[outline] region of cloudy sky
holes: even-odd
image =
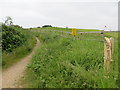
[[[108,26],[107,30],[118,30],[118,1],[120,0],[89,0],[89,3],[88,0],[65,0],[42,0],[2,0],[0,2],[0,21],[4,21],[6,16],[9,16],[13,18],[14,25],[15,23],[24,27],[33,27],[42,26],[48,24],[55,26],[63,27],[78,28],[87,28],[100,29],[104,29],[104,26]]]

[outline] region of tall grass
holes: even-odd
[[[118,61],[117,56],[118,54],[117,49],[116,43],[113,57],[114,63],[113,61],[113,66],[110,73],[108,75],[105,71],[104,73],[103,64],[103,54],[104,44],[103,42],[98,40],[98,41],[93,40],[89,41],[83,40],[75,40],[67,38],[64,38],[59,36],[54,33],[53,34],[49,32],[43,33],[41,34],[37,32],[34,34],[40,39],[41,43],[41,48],[38,49],[31,62],[32,63],[28,65],[28,68],[27,73],[23,82],[28,84],[24,87],[35,88],[116,88],[118,87],[116,83],[118,74],[118,68],[117,70],[118,64],[117,66]],[[90,37],[92,36],[88,36],[88,38]]]

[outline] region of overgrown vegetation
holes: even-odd
[[[20,27],[19,30],[14,28],[15,27],[10,26],[2,25],[2,50],[7,52],[11,52],[16,48],[22,45],[23,45],[23,43],[27,40],[27,36],[26,38],[25,36],[22,32],[22,30]]]
[[[24,80],[26,80],[23,82],[27,83],[27,86],[24,87],[39,88],[117,88],[118,68],[118,43],[116,39],[115,42],[113,59],[114,61],[112,65],[113,66],[110,73],[108,74],[105,72],[104,71],[103,65],[104,61],[103,57],[104,49],[104,42],[100,39],[102,38],[97,38],[98,36],[93,33],[93,37],[97,36],[95,38],[99,40],[92,40],[88,41],[84,40],[73,40],[73,38],[64,38],[59,35],[55,34],[57,33],[52,33],[48,32],[44,33],[34,32],[35,35],[39,38],[41,42],[41,46],[37,51],[37,52],[34,56],[31,62],[32,63],[28,65],[28,69],[27,74]],[[91,34],[83,38],[84,39],[91,38],[92,36]]]
[[[2,25],[2,53],[3,51],[2,56],[2,64],[3,68],[6,68],[10,66],[16,62],[20,60],[20,58],[22,58],[31,52],[33,47],[34,47],[36,41],[34,37],[29,31],[17,26],[17,27],[13,25],[10,26]]]

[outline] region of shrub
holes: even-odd
[[[46,27],[53,27],[50,25],[46,25],[42,26],[43,28]]]
[[[16,25],[12,25],[13,27],[22,28],[22,26]]]
[[[36,28],[41,28],[39,26]]]
[[[11,26],[2,25],[2,49],[3,51],[12,52],[13,49],[17,48],[17,47],[22,45],[26,40],[27,39],[23,33],[19,30],[19,31],[13,27]]]

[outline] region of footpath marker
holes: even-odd
[[[72,35],[74,36],[74,40],[75,40],[76,32],[76,28],[72,28]]]
[[[107,73],[109,73],[111,68],[112,60],[113,62],[112,57],[114,44],[114,39],[112,37],[110,38],[105,37],[104,40],[104,68]]]

